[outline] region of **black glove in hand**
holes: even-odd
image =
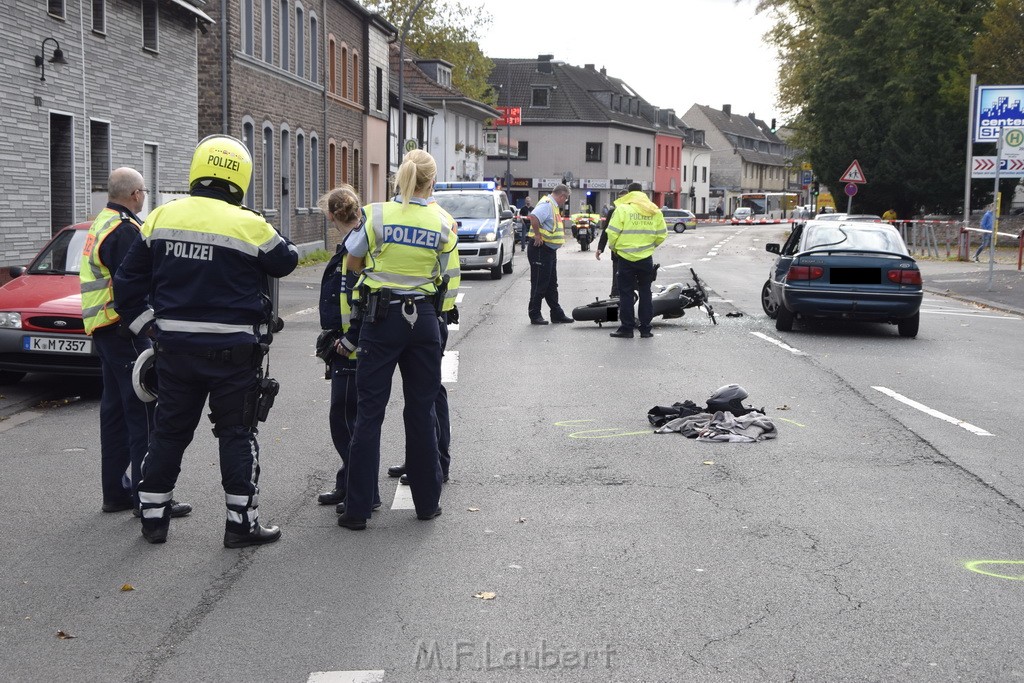
[[[447,312],[447,322],[450,324],[458,324],[460,319],[459,312],[457,306],[453,306],[453,308]]]

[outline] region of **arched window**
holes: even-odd
[[[311,196],[312,200],[309,206],[314,206],[321,193],[320,190],[319,141],[317,136],[314,132],[310,137],[310,180]]]
[[[296,67],[296,75],[301,78],[305,78],[306,48],[306,40],[305,27],[304,10],[301,4],[296,4],[295,15],[296,51],[295,57]]]
[[[341,86],[340,95],[343,97],[348,97],[348,88],[349,84],[348,75],[348,58],[349,52],[347,46],[343,45],[341,51]]]
[[[328,177],[328,186],[332,189],[337,186],[336,163],[336,148],[334,140],[332,138],[328,143],[328,156],[327,161],[328,167],[327,171]]]
[[[349,171],[348,148],[344,143],[341,148],[341,183],[349,183]]]
[[[360,187],[360,149],[353,149],[353,175],[352,184],[356,189],[358,191]]]
[[[251,159],[255,159],[254,138],[254,123],[251,118],[245,117],[242,128],[242,141],[249,153]],[[245,188],[244,205],[250,208],[255,208],[254,185],[255,173],[251,175],[249,185]]]
[[[290,24],[290,13],[288,0],[281,0],[280,5],[280,67],[285,71],[290,70],[290,43],[291,39]]]
[[[254,0],[242,0],[241,7],[241,50],[247,55],[252,56],[254,48]]]
[[[274,131],[269,122],[265,122],[263,129],[263,162],[262,166],[263,188],[263,210],[265,211],[274,209],[274,182],[275,178],[274,169]]]
[[[308,206],[308,200],[306,182],[306,159],[305,136],[301,129],[296,134],[296,178],[295,187],[296,197],[295,202],[297,208]]]
[[[359,55],[354,52],[352,58],[352,69],[353,73],[352,80],[353,85],[351,98],[355,101],[360,101],[359,84]]]
[[[310,33],[309,37],[310,57],[310,63],[309,76],[311,80],[317,83],[321,83],[321,77],[319,73],[319,44],[318,21],[315,15],[311,15],[310,20]]]
[[[332,93],[336,93],[336,44],[333,36],[328,36],[328,55],[327,59],[328,77],[328,92]]]

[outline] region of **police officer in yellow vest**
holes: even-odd
[[[82,253],[80,275],[84,326],[100,357],[103,382],[100,412],[101,482],[103,496],[102,511],[114,512],[138,508],[137,487],[141,478],[141,464],[147,448],[153,414],[152,405],[141,401],[135,394],[132,384],[133,365],[138,356],[151,345],[148,337],[134,335],[129,332],[114,309],[112,278],[140,231],[140,222],[136,214],[142,209],[147,191],[142,175],[132,168],[122,167],[114,170],[108,178],[108,201],[91,226]],[[192,509],[190,505],[171,501],[171,515],[186,516]],[[130,464],[130,482],[125,482],[125,474]]]
[[[417,518],[425,521],[439,516],[442,478],[432,409],[441,385],[441,343],[438,318],[446,297],[454,299],[455,291],[443,292],[446,276],[458,272],[457,236],[452,218],[431,200],[436,173],[436,162],[426,151],[414,150],[406,154],[397,173],[398,197],[390,201],[366,206],[364,230],[354,232],[346,242],[351,269],[362,270],[359,295],[362,320],[357,355],[356,380],[359,406],[351,447],[345,511],[338,519],[338,525],[353,530],[365,529],[375,501],[379,500],[380,434],[396,365],[401,371],[404,396],[405,462]]]
[[[558,184],[550,194],[542,198],[529,216],[531,227],[527,237],[532,238],[527,249],[527,256],[531,266],[531,288],[528,310],[531,325],[547,325],[548,321],[542,317],[541,302],[546,301],[550,309],[551,323],[572,323],[573,319],[565,314],[559,303],[558,296],[557,269],[557,251],[564,243],[564,228],[561,217],[560,207],[569,200],[569,189],[565,184]]]
[[[269,291],[271,277],[284,277],[296,268],[298,250],[258,213],[241,205],[252,174],[252,160],[243,142],[224,134],[201,139],[194,152],[189,174],[190,196],[159,206],[148,215],[141,232],[114,279],[115,303],[133,332],[155,330],[157,350],[155,364],[159,395],[154,427],[139,486],[143,537],[153,544],[167,541],[171,499],[184,456],[209,400],[209,416],[219,442],[220,474],[227,510],[223,546],[235,548],[277,541],[281,532],[277,526],[263,527],[259,519],[259,445],[256,438],[258,421],[263,420],[276,383],[263,376],[263,360],[274,320]]]
[[[323,330],[317,344],[317,353],[328,365],[328,375],[331,381],[329,420],[331,439],[341,460],[332,489],[317,494],[318,504],[336,506],[339,513],[343,512],[346,493],[351,436],[358,413],[355,376],[356,370],[356,348],[358,344],[359,319],[352,316],[353,305],[352,292],[357,276],[348,270],[346,262],[349,254],[343,244],[352,230],[361,228],[362,212],[358,195],[350,185],[344,184],[321,196],[318,206],[331,223],[339,232],[341,243],[326,267],[321,287],[321,326]]]
[[[653,317],[652,294],[651,288],[655,274],[653,255],[656,248],[666,239],[667,233],[664,217],[656,205],[648,199],[639,183],[631,183],[627,188],[627,194],[614,202],[615,207],[607,228],[608,246],[618,257],[619,328],[610,337],[630,338],[634,337],[634,328],[638,326],[641,338],[652,338],[651,323]],[[639,326],[633,311],[634,291],[637,291]]]

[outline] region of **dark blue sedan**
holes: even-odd
[[[796,319],[826,318],[845,319],[896,324],[901,337],[915,337],[918,333],[923,292],[920,271],[897,230],[885,223],[849,221],[809,221],[795,224],[785,244],[768,243],[765,250],[778,256],[762,289],[762,305],[766,313],[776,321],[776,330],[790,332]]]

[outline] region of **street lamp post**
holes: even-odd
[[[699,153],[690,160],[693,168],[693,172],[691,176],[690,191],[691,211],[696,215],[696,197],[694,189],[696,182],[696,161],[702,156],[710,156],[710,152],[716,150],[712,150],[708,151],[704,151]]]
[[[406,129],[404,106],[404,50],[405,40],[413,18],[415,14],[423,4],[425,0],[418,0],[407,16],[403,24],[399,41],[398,95],[398,135],[399,139],[398,144],[399,155],[401,155],[405,141]]]

